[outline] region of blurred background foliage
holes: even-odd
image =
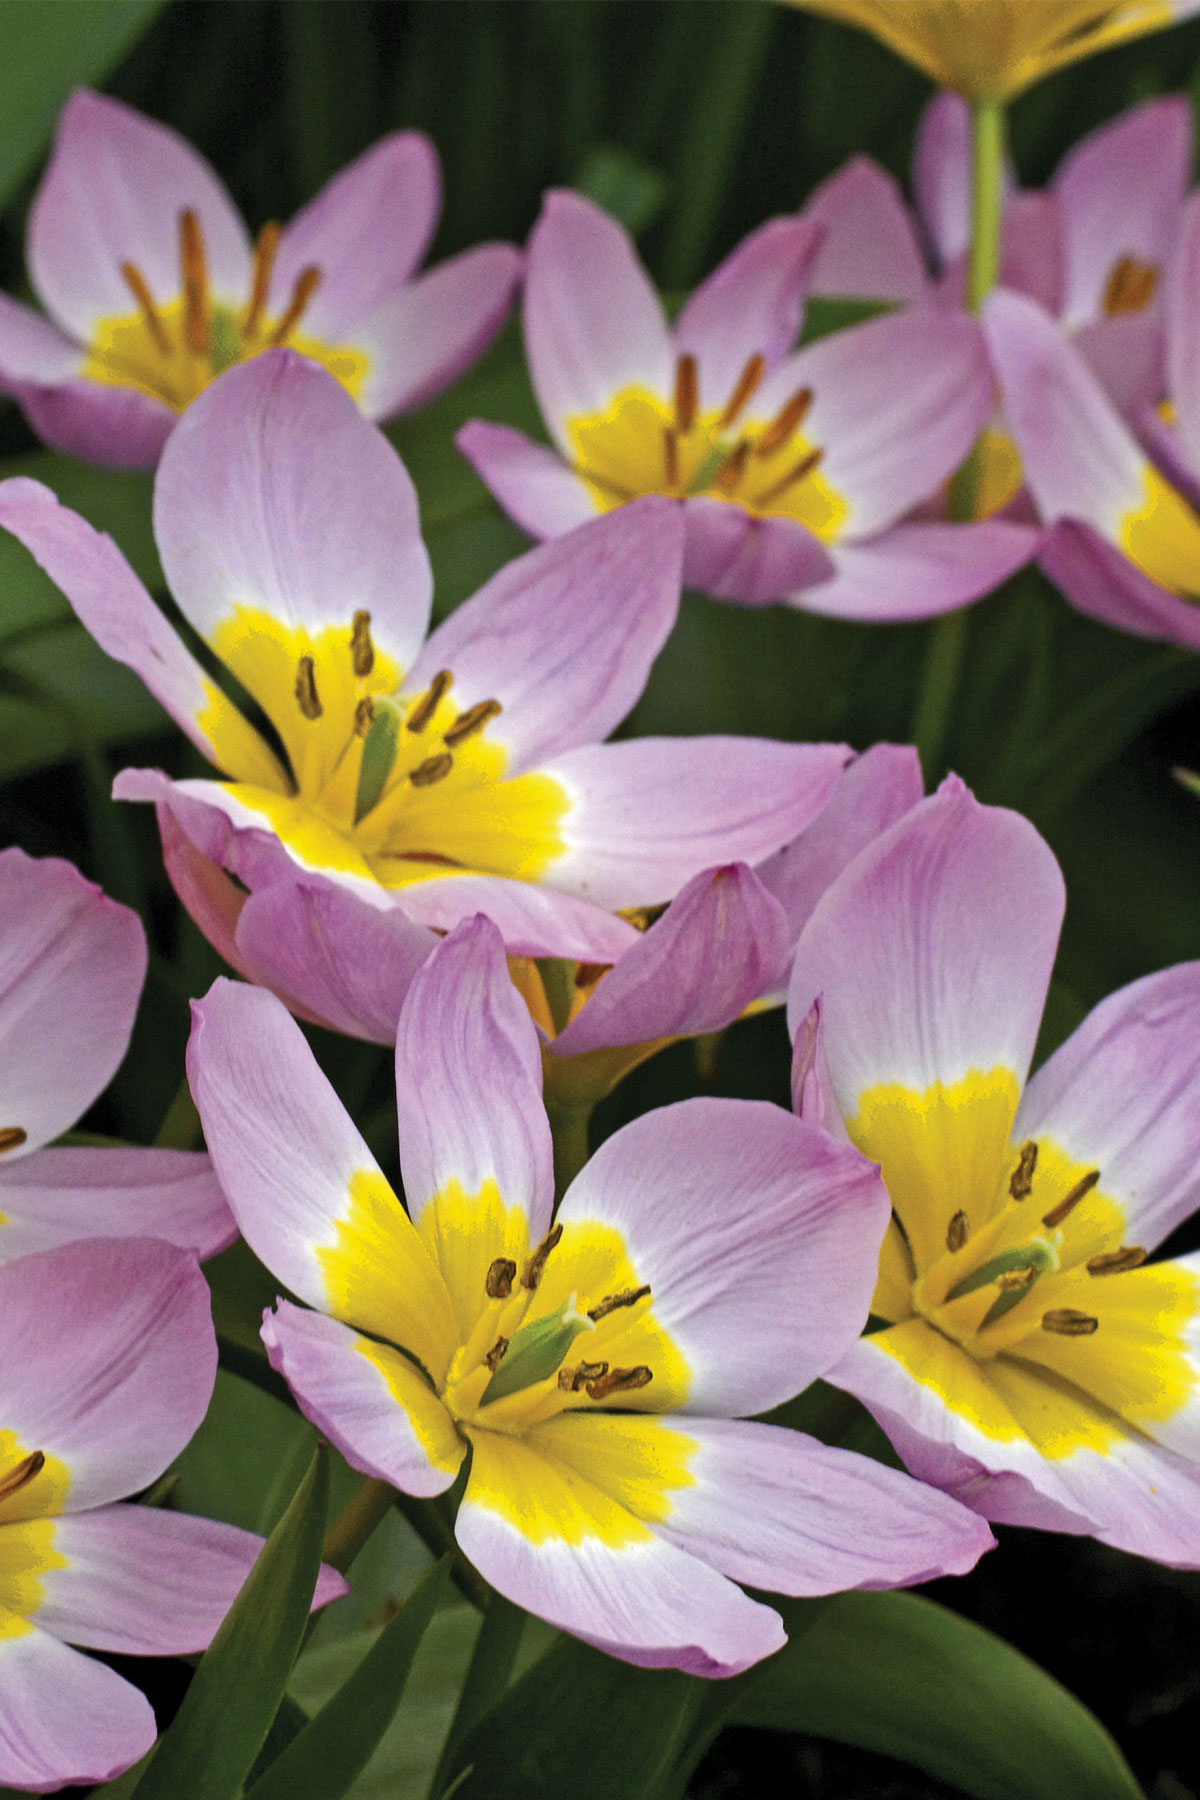
[[[293,213],[324,180],[386,130],[423,128],[442,155],[446,201],[435,258],[492,236],[524,240],[548,185],[577,185],[626,221],[663,291],[678,296],[764,217],[798,208],[814,185],[855,154],[870,153],[904,182],[926,82],[864,36],[760,0],[23,0],[0,0],[0,279],[24,295],[23,226],[58,108],[74,84],[88,81],[177,127],[213,161],[252,226]],[[973,609],[963,673],[937,768],[955,767],[985,799],[1020,806],[1049,837],[1068,875],[1069,915],[1041,1053],[1115,985],[1200,951],[1200,808],[1172,777],[1173,765],[1199,766],[1200,657],[1115,634],[1080,618],[1034,573]],[[22,551],[5,540],[0,560],[0,841],[69,857],[144,916],[152,939],[151,975],[130,1058],[89,1124],[146,1143],[160,1130],[180,1081],[189,996],[203,993],[221,966],[176,906],[162,875],[151,814],[108,801],[112,771],[131,762],[189,771],[191,755],[134,679],[96,651]],[[1002,1551],[939,1598],[1016,1642],[1085,1699],[1113,1730],[1156,1800],[1200,1794],[1200,1753],[1186,1720],[1199,1692],[1200,1575],[1175,1575],[1081,1542],[1008,1531]],[[930,626],[850,626],[781,609],[743,611],[691,596],[628,728],[642,732],[752,731],[792,738],[908,739],[919,702]],[[525,546],[453,449],[452,432],[470,416],[510,421],[542,436],[513,324],[480,367],[445,398],[388,431],[417,481],[442,614]],[[1178,89],[1200,99],[1200,21],[1111,52],[1046,81],[1014,106],[1011,145],[1023,181],[1039,185],[1079,135],[1141,98]],[[274,1399],[226,1373],[210,1421],[182,1464],[181,1503],[250,1525],[272,1524],[303,1468],[311,1434]],[[924,1775],[815,1740],[783,1739],[749,1782],[738,1733],[722,1738],[693,1778],[694,1795],[855,1794],[935,1795],[955,1768],[928,1751]],[[743,1023],[717,1043],[677,1046],[638,1071],[597,1114],[596,1131],[700,1088],[787,1100],[787,1045],[780,1017]],[[33,473],[115,538],[166,605],[149,526],[150,478],[86,469],[35,444],[15,407],[0,406],[0,474]],[[300,1699],[327,1691],[428,1559],[398,1517],[371,1547],[351,1622],[321,1632],[298,1677]],[[425,1707],[360,1793],[414,1794],[449,1715],[448,1684],[470,1641],[471,1616],[459,1609],[426,1640],[412,1690]],[[318,1051],[386,1166],[395,1167],[387,1055],[315,1032]],[[214,1280],[230,1343],[252,1344],[264,1283],[246,1251],[221,1259]],[[996,1794],[1040,1793],[1017,1780]]]

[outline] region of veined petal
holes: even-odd
[[[915,303],[924,297],[928,284],[924,259],[909,211],[896,180],[867,156],[857,156],[816,188],[804,208],[803,218],[823,231],[809,279],[810,292],[817,295]]]
[[[741,863],[700,873],[683,888],[661,916],[605,974],[574,1019],[546,1049],[555,1057],[570,1057],[590,1051],[718,1030],[733,1022],[751,1002],[783,976],[791,941],[784,910],[754,873]]]
[[[447,1288],[399,1202],[312,1055],[297,1025],[274,995],[221,978],[195,1008],[188,1054],[188,1074],[212,1159],[238,1224],[252,1249],[291,1291],[318,1309],[405,1348],[440,1380],[456,1344]]]
[[[1047,574],[1079,610],[1123,631],[1200,649],[1200,605],[1173,592],[1153,580],[1089,525],[1061,518],[1045,536],[1039,561]]]
[[[158,1477],[194,1434],[207,1408],[215,1378],[216,1354],[208,1289],[194,1257],[163,1242],[147,1238],[82,1240],[0,1266],[0,1422],[27,1454],[42,1449],[47,1460],[43,1471],[3,1504],[3,1517],[12,1520],[103,1505],[141,1489]]]
[[[524,333],[531,378],[546,425],[564,452],[570,450],[564,424],[571,415],[603,412],[617,393],[628,387],[643,387],[665,399],[671,394],[675,374],[671,338],[659,300],[626,233],[608,214],[577,194],[559,189],[548,194],[528,244],[524,299]]]
[[[463,875],[443,880],[429,880],[404,891],[403,906],[409,917],[443,933],[481,912],[487,915],[503,934],[507,950],[516,955],[559,957],[580,962],[613,963],[637,940],[636,928],[620,916],[588,901],[528,882],[500,877]]]
[[[837,745],[795,745],[751,738],[699,737],[687,739],[647,738],[583,747],[544,765],[544,772],[563,784],[572,802],[560,828],[568,848],[549,873],[555,886],[613,909],[666,902],[699,871],[736,859],[754,863],[778,849],[816,816],[832,791],[849,752]]]
[[[49,1792],[67,1784],[104,1783],[135,1763],[155,1743],[155,1715],[143,1694],[105,1665],[74,1650],[34,1625],[0,1639],[0,1783],[35,1792]]]
[[[50,447],[63,450],[83,461],[120,469],[154,469],[178,416],[168,405],[135,388],[110,385],[82,377],[50,386],[25,385],[11,388],[33,431]]]
[[[817,224],[796,216],[773,218],[748,235],[694,291],[675,320],[674,335],[676,353],[693,355],[697,364],[699,409],[722,408],[730,400],[752,355],[761,355],[768,370],[791,348],[800,330],[805,292],[823,234]]]
[[[123,1147],[46,1147],[24,1161],[0,1169],[0,1253],[6,1261],[85,1237],[156,1237],[206,1258],[231,1244],[238,1230],[207,1155],[179,1150]]]
[[[941,1493],[871,1459],[826,1445],[802,1434],[748,1421],[688,1420],[683,1423],[653,1421],[662,1431],[686,1433],[695,1446],[688,1470],[693,1482],[670,1493],[670,1510],[660,1526],[663,1536],[729,1576],[760,1590],[810,1597],[851,1589],[891,1588],[970,1570],[995,1540],[981,1519]],[[622,1421],[632,1431],[652,1421]]]
[[[534,442],[513,427],[472,420],[456,434],[455,445],[508,514],[524,530],[537,539],[559,536],[595,517],[595,508],[585,485],[555,449]]]
[[[518,1439],[483,1431],[472,1432],[473,1456],[467,1490],[457,1516],[456,1535],[463,1551],[497,1590],[531,1612],[627,1661],[651,1667],[677,1667],[702,1676],[729,1676],[770,1654],[786,1641],[778,1614],[746,1598],[729,1580],[666,1541],[556,1454],[554,1428],[546,1427]]]
[[[700,1098],[644,1114],[605,1141],[572,1184],[558,1212],[564,1227],[563,1264],[549,1267],[563,1281],[571,1227],[593,1222],[619,1233],[638,1282],[651,1286],[653,1318],[688,1365],[687,1411],[725,1415],[763,1411],[800,1391],[841,1356],[865,1322],[889,1208],[875,1170],[846,1146],[767,1103]]]
[[[1184,207],[1165,297],[1166,325],[1167,390],[1177,409],[1179,434],[1194,474],[1200,471],[1200,306],[1196,305],[1200,290],[1200,195],[1190,199]]]
[[[988,521],[965,524],[914,523],[892,526],[866,542],[837,544],[831,552],[836,571],[831,580],[789,595],[790,603],[818,615],[865,620],[902,621],[934,616],[979,599],[999,586],[1037,553],[1041,536],[1035,529],[1005,521]]]
[[[240,305],[248,294],[251,261],[245,228],[225,188],[205,160],[174,130],[107,96],[80,89],[71,97],[60,116],[51,160],[30,212],[27,251],[32,284],[43,302],[61,326],[86,345],[98,320],[137,311],[121,270],[123,263],[134,263],[159,304],[175,298],[182,286],[179,243],[180,215],[190,208],[200,224],[209,279],[216,294],[232,305]]]
[[[0,384],[6,392],[14,393],[24,384],[56,385],[70,380],[77,375],[84,361],[84,354],[79,345],[36,311],[17,302],[7,295],[0,295]]]
[[[273,1367],[286,1378],[302,1411],[355,1468],[411,1494],[427,1498],[451,1487],[466,1450],[448,1413],[420,1368],[391,1346],[362,1335],[338,1321],[281,1301],[263,1317],[262,1335]]]
[[[359,323],[354,340],[372,359],[359,401],[369,417],[389,419],[420,407],[451,384],[484,353],[508,316],[521,274],[521,253],[511,244],[496,242],[477,245],[417,276]]]
[[[72,1126],[110,1082],[128,1046],[147,963],[145,934],[135,913],[109,899],[70,864],[55,858],[34,859],[15,846],[0,852],[0,1043],[4,1046],[0,1079],[0,1128],[24,1134],[0,1154],[0,1182],[18,1160]]]
[[[545,758],[602,739],[623,719],[641,693],[653,662],[675,622],[681,585],[684,524],[682,507],[667,498],[648,497],[607,514],[510,562],[432,633],[405,687],[415,697],[441,668],[453,672],[455,697],[465,708],[495,698],[503,709],[487,731],[508,753],[507,775],[520,774]]]
[[[968,249],[970,235],[971,183],[970,116],[966,101],[958,93],[942,90],[925,106],[918,123],[912,170],[913,189],[919,218],[943,268],[953,263]]]
[[[685,585],[738,604],[767,604],[789,595],[795,588],[821,584],[834,574],[837,564],[816,535],[797,519],[780,515],[764,516],[752,514],[740,505],[698,494],[685,501],[687,532],[683,576]]]
[[[0,483],[0,524],[18,538],[67,597],[80,620],[106,653],[134,670],[202,754],[238,778],[258,780],[281,791],[287,785],[280,764],[256,732],[206,674],[166,620],[113,541],[59,502],[46,486],[20,476]]]

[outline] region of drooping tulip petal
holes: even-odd
[[[789,596],[793,604],[821,615],[851,619],[896,621],[929,617],[958,608],[993,591],[1037,554],[1042,536],[1036,529],[1006,521],[986,521],[971,524],[917,523],[896,525],[865,542],[840,544],[835,551],[835,573],[831,579]]]
[[[207,1258],[229,1245],[237,1229],[207,1155],[177,1150],[133,1147],[66,1147],[49,1147],[0,1170],[0,1252],[9,1260],[84,1237],[157,1237]]]
[[[517,524],[535,538],[558,537],[594,517],[595,509],[585,486],[555,450],[534,442],[513,427],[472,420],[458,432],[454,444]]]
[[[51,1792],[68,1784],[104,1783],[127,1768],[152,1748],[156,1733],[154,1712],[144,1695],[107,1666],[76,1651],[33,1625],[0,1639],[0,1782],[34,1792]]]
[[[893,177],[866,156],[857,156],[815,189],[805,206],[803,217],[823,232],[811,271],[810,290],[820,296],[876,299],[907,304],[919,302],[927,290],[927,276],[921,248],[901,192]]]
[[[836,572],[837,564],[829,551],[803,522],[783,516],[756,516],[739,507],[700,494],[685,501],[687,525],[684,584],[740,604],[765,604],[797,589],[823,584]]]
[[[0,383],[5,391],[18,395],[25,386],[41,386],[71,381],[81,370],[85,358],[77,344],[34,310],[18,303],[6,295],[0,295]]]
[[[1146,574],[1089,525],[1062,518],[1046,534],[1039,559],[1048,576],[1080,611],[1119,629],[1200,649],[1200,610],[1195,601],[1172,593]]]

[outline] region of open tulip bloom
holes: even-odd
[[[691,296],[672,327],[625,231],[603,211],[569,191],[549,194],[528,248],[523,316],[530,375],[555,450],[535,444],[512,428],[472,422],[458,435],[458,446],[512,517],[535,537],[549,538],[647,493],[673,496],[687,514],[685,582],[720,598],[756,605],[783,599],[821,613],[876,620],[919,618],[956,607],[994,588],[1033,553],[1034,535],[1010,523],[965,526],[910,521],[906,515],[934,500],[970,449],[994,402],[993,383],[978,326],[966,315],[877,319],[792,352],[819,230],[798,217],[774,219],[754,233]]]
[[[406,1214],[336,1098],[283,1005],[266,992],[221,980],[196,1008],[188,1071],[216,1165],[248,1243],[304,1306],[281,1299],[263,1322],[268,1351],[306,1413],[358,1469],[419,1497],[446,1492],[471,1457],[455,1531],[462,1550],[493,1586],[519,1605],[631,1662],[728,1675],[768,1655],[785,1641],[778,1615],[740,1592],[735,1581],[794,1595],[896,1585],[972,1565],[990,1540],[980,1520],[944,1497],[870,1461],[734,1415],[766,1410],[803,1387],[847,1349],[865,1315],[888,1206],[876,1173],[856,1152],[766,1103],[696,1100],[648,1114],[609,1139],[574,1181],[554,1216],[550,1134],[541,1104],[538,1036],[509,977],[499,933],[483,917],[459,926],[424,965],[410,988],[397,1033],[397,1104]]]
[[[521,263],[516,247],[498,243],[479,246],[417,276],[441,209],[437,153],[424,135],[408,132],[388,135],[335,177],[286,227],[268,223],[254,245],[215,171],[175,132],[108,97],[80,90],[61,114],[53,155],[31,210],[27,250],[31,282],[48,318],[0,295],[0,387],[20,402],[34,430],[48,442],[90,461],[119,466],[153,466],[177,417],[222,370],[273,345],[288,344],[331,371],[371,418],[390,417],[414,409],[450,384],[489,344],[509,311]]]
[[[1063,914],[1063,882],[1051,850],[1020,815],[979,805],[953,778],[862,853],[824,894],[799,942],[789,1001],[790,1026],[807,1053],[812,1046],[811,1009],[819,998],[820,1023],[804,1089],[880,1167],[893,1205],[871,1310],[881,1325],[855,1345],[829,1378],[865,1402],[914,1473],[945,1488],[992,1520],[1093,1534],[1108,1543],[1176,1566],[1200,1567],[1200,1480],[1196,1351],[1200,1301],[1200,1257],[1145,1261],[1200,1200],[1195,1140],[1200,1096],[1200,963],[1184,964],[1140,980],[1104,1000],[1025,1085]]]
[[[731,736],[599,743],[632,706],[676,617],[683,521],[669,501],[649,500],[510,563],[426,639],[432,584],[412,485],[398,456],[329,375],[293,353],[277,349],[227,373],[188,409],[163,455],[155,483],[155,536],[179,610],[274,725],[287,766],[185,647],[114,546],[32,480],[0,483],[0,522],[32,550],[104,649],[135,669],[200,750],[230,779],[170,781],[154,771],[124,773],[116,794],[166,803],[195,847],[255,890],[288,871],[320,876],[376,907],[399,906],[416,921],[442,930],[484,908],[518,951],[610,962],[635,935],[617,909],[665,904],[696,873],[726,860],[758,860],[788,841],[819,812],[850,752]]]
[[[0,1784],[35,1791],[108,1780],[144,1755],[155,1740],[154,1713],[145,1697],[110,1668],[68,1646],[139,1656],[187,1654],[205,1649],[252,1567],[262,1540],[232,1526],[159,1508],[119,1504],[160,1477],[200,1426],[211,1396],[218,1361],[207,1286],[192,1256],[162,1242],[91,1239],[32,1255],[0,1270]],[[342,1579],[327,1569],[318,1584],[317,1605],[346,1591]]]
[[[127,1050],[147,965],[144,929],[134,912],[106,897],[68,862],[32,858],[15,846],[0,853],[0,1161],[0,1261],[4,1262],[78,1238],[144,1236],[164,1238],[207,1257],[231,1242],[237,1232],[206,1154],[110,1145],[55,1145],[107,1086]]]

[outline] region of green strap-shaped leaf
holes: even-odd
[[[385,1627],[357,1668],[305,1729],[301,1731],[247,1792],[247,1800],[342,1800],[382,1739],[401,1701],[416,1652],[433,1615],[446,1596],[450,1559],[444,1557],[425,1577],[393,1620]]]
[[[236,1800],[272,1725],[303,1636],[318,1575],[329,1493],[328,1450],[320,1444],[304,1477],[199,1666],[175,1721],[159,1743],[134,1793],[136,1800]]]
[[[959,1788],[977,1800],[1141,1800],[1142,1792],[1110,1735],[1080,1702],[1038,1666],[987,1631],[927,1599],[903,1593],[845,1593],[828,1605],[804,1638],[771,1661],[740,1702],[732,1722],[808,1733],[893,1756]]]

